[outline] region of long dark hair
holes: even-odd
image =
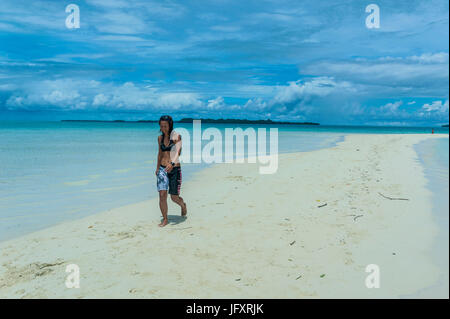
[[[162,121],[167,121],[169,125],[169,130],[168,135],[170,139],[170,135],[173,130],[173,120],[171,116],[167,115],[162,115],[164,116],[161,116],[158,123],[160,125]],[[164,139],[164,133],[160,130],[162,134],[161,134]]]

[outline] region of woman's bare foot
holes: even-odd
[[[166,219],[165,219],[157,226],[162,227],[163,227],[167,225],[168,224],[168,220]]]
[[[181,215],[182,217],[186,217],[187,215],[187,206],[185,202],[183,202],[183,206],[181,211]]]

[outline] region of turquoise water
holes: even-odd
[[[157,123],[110,123],[88,122],[0,122],[0,241],[53,225],[66,220],[74,219],[112,208],[148,199],[157,195],[155,175],[157,147],[156,141],[159,130]],[[320,126],[289,126],[279,126],[279,153],[307,151],[333,146],[347,134],[358,133],[430,133],[432,128]],[[183,164],[183,182],[195,172],[203,168],[206,164]],[[238,125],[244,129],[248,127],[258,128],[262,127],[271,128],[275,126],[253,125]],[[192,133],[192,125],[184,124],[175,127],[183,127]],[[222,132],[231,125],[214,125]],[[435,128],[436,133],[442,132],[448,134],[448,128]],[[213,125],[201,125],[203,130]]]

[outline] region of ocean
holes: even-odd
[[[157,195],[155,177],[158,127],[158,123],[96,122],[8,122],[0,122],[0,241],[12,238],[65,221],[79,218],[102,211],[152,198]],[[249,128],[278,128],[278,152],[283,153],[314,150],[333,146],[344,138],[345,134],[360,133],[390,133],[407,134],[416,133],[431,134],[431,128],[421,127],[384,127],[305,125],[254,125],[202,124],[202,130],[213,126],[223,133],[226,128],[234,127]],[[448,191],[448,139],[447,141],[447,154],[441,151],[442,145],[438,143],[428,146],[437,151],[431,153],[438,161],[432,163],[447,172],[446,182]],[[194,173],[208,165],[203,163],[183,163],[183,182],[189,179]],[[192,133],[192,124],[176,124],[174,129],[183,128]],[[434,128],[435,133],[449,133],[448,128]],[[445,155],[447,160],[440,161]],[[425,161],[424,165],[432,165]],[[439,179],[438,183],[446,183]]]

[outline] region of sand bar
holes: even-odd
[[[434,264],[430,255],[438,229],[432,218],[431,192],[425,187],[427,181],[412,145],[428,138],[449,137],[445,135],[405,134],[350,134],[335,147],[315,151],[280,155],[278,173],[271,175],[260,175],[256,164],[217,164],[200,172],[182,185],[182,195],[188,204],[189,218],[182,219],[177,205],[169,203],[170,226],[159,229],[160,215],[157,198],[103,212],[0,243],[0,297],[5,298],[326,298],[396,298],[411,294],[434,284],[444,270]],[[380,268],[380,288],[367,289],[365,267],[374,263]],[[77,264],[80,269],[80,288],[68,289],[65,284],[68,264]]]

